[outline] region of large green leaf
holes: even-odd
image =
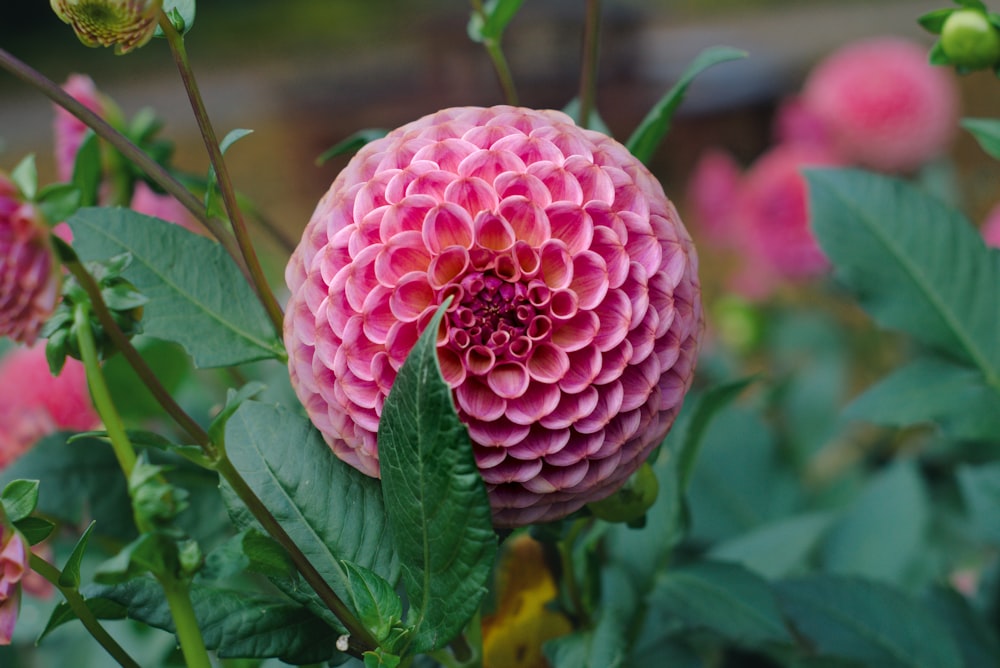
[[[786,616],[800,635],[807,639],[821,656],[838,657],[857,661],[864,665],[885,668],[962,668],[963,663],[953,638],[944,624],[935,616],[907,595],[886,585],[861,579],[839,576],[815,576],[780,582],[776,586],[779,602]]]
[[[371,570],[393,584],[399,577],[399,567],[388,530],[379,483],[338,459],[308,420],[286,409],[246,400],[226,423],[226,448],[231,462],[311,563],[343,601],[352,600],[349,576],[340,562],[345,560]],[[224,495],[235,525],[242,530],[256,524],[249,512],[230,491]],[[298,600],[310,603],[311,609],[329,620],[331,616],[297,583],[289,582],[284,589]]]
[[[772,522],[715,545],[707,555],[714,559],[735,562],[767,578],[785,577],[803,569],[830,525],[833,517],[830,513],[817,512],[793,516]]]
[[[991,387],[1000,391],[1000,319],[1000,254],[988,250],[978,232],[962,215],[903,181],[850,169],[807,171],[813,227],[821,246],[835,266],[839,277],[856,295],[862,306],[882,325],[907,332],[923,344],[977,367]]]
[[[1000,636],[995,628],[990,628],[984,616],[971,606],[969,600],[953,589],[942,586],[936,586],[925,595],[926,603],[948,627],[954,636],[967,668],[975,668],[979,666],[1000,666]]]
[[[865,576],[900,583],[906,582],[907,568],[920,553],[930,519],[930,511],[926,490],[914,464],[907,461],[895,464],[872,479],[851,508],[831,529],[823,546],[822,557],[825,570],[832,572]]]
[[[938,357],[922,356],[891,373],[866,391],[845,408],[844,415],[849,418],[863,420],[886,426],[903,427],[930,422],[938,423],[943,431],[953,438],[962,439],[1000,440],[1000,392],[986,385],[982,374],[976,370]]]
[[[983,118],[964,118],[959,124],[970,132],[976,139],[979,144],[984,151],[994,158],[1000,159],[1000,120]]]
[[[979,538],[1000,547],[1000,461],[978,466],[963,465],[958,470],[957,476],[971,525]]]
[[[401,558],[403,579],[410,605],[406,622],[413,627],[413,652],[439,648],[456,636],[476,611],[485,592],[496,551],[496,537],[492,527],[490,506],[485,487],[479,473],[465,426],[458,420],[449,388],[441,377],[435,342],[443,307],[427,326],[399,372],[383,408],[378,435],[382,489],[394,542]]]
[[[648,163],[663,138],[669,130],[673,115],[683,100],[689,86],[702,71],[716,64],[746,57],[746,52],[729,47],[712,47],[701,52],[690,64],[675,84],[648,113],[627,141],[626,146],[633,155],[644,163]]]
[[[329,660],[334,654],[334,635],[324,622],[300,606],[277,597],[243,590],[229,590],[194,583],[190,591],[197,621],[207,647],[216,651],[220,657],[245,657],[260,658],[275,657],[292,664],[319,663]],[[173,632],[174,626],[170,611],[159,584],[150,578],[137,578],[118,585],[89,585],[81,591],[88,600],[105,599],[124,607],[128,616],[151,626]]]
[[[774,644],[791,645],[794,641],[784,623],[774,595],[766,580],[739,565],[720,562],[702,561],[669,570],[659,577],[649,598],[649,605],[680,619],[691,627],[708,629],[741,646],[755,648]]]
[[[125,253],[132,254],[132,263],[124,274],[149,300],[145,307],[142,322],[143,333],[153,337],[177,342],[185,348],[199,367],[229,366],[260,359],[280,357],[283,353],[265,311],[235,264],[220,245],[175,225],[125,209],[105,208],[86,208],[78,211],[68,222],[74,233],[74,247],[83,260],[101,260]]]

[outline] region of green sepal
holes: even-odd
[[[53,226],[67,219],[80,207],[82,202],[80,190],[74,184],[68,183],[48,184],[39,191],[37,201],[38,207],[47,223]]]
[[[38,501],[39,480],[33,480],[17,479],[7,484],[0,496],[4,511],[9,521],[15,523],[28,517],[36,508]]]
[[[917,18],[917,22],[926,30],[934,34],[940,34],[944,24],[948,17],[957,10],[951,8],[947,8],[931,11]]]
[[[128,484],[133,507],[138,522],[147,521],[153,524],[163,524],[173,519],[188,506],[188,492],[165,481],[161,475],[168,469],[162,466],[150,464],[144,454],[139,459],[132,471]]]
[[[76,543],[58,579],[58,584],[63,587],[78,588],[80,583],[80,569],[85,550],[92,530],[96,522],[92,521]]]
[[[38,188],[38,173],[34,154],[30,154],[23,158],[18,164],[10,173],[10,178],[24,198],[29,201],[34,201],[36,197]]]
[[[196,0],[164,0],[162,10],[167,16],[176,30],[183,36],[187,34],[193,27],[196,15]],[[158,37],[165,37],[161,27],[157,26],[153,36]]]
[[[53,522],[39,517],[26,517],[13,523],[16,529],[23,535],[30,545],[34,545],[43,541],[51,535],[56,526]]]

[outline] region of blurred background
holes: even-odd
[[[453,0],[214,0],[200,3],[195,28],[188,36],[188,48],[219,137],[235,127],[255,130],[228,154],[238,189],[250,194],[292,241],[297,239],[315,203],[347,160],[340,157],[318,167],[315,157],[356,130],[373,127],[394,127],[444,106],[500,104],[502,96],[486,53],[465,35],[470,4]],[[898,34],[930,46],[932,39],[915,22],[922,13],[948,5],[944,0],[605,0],[597,107],[614,134],[623,140],[702,48],[722,44],[748,50],[750,58],[708,69],[693,85],[677,121],[652,166],[684,214],[684,185],[699,154],[708,146],[723,146],[746,165],[769,144],[775,105],[798,88],[812,64],[839,45],[872,35]],[[158,40],[126,58],[80,45],[45,2],[7,3],[0,27],[0,44],[60,83],[72,72],[89,72],[101,90],[116,100],[128,117],[143,107],[153,107],[167,122],[162,135],[178,143],[175,165],[202,174],[208,168],[185,97],[164,42]],[[524,106],[561,108],[577,93],[584,1],[528,0],[505,34],[504,45]],[[52,175],[52,108],[42,96],[4,73],[0,76],[0,167],[10,170],[26,152],[36,152],[43,175]],[[977,221],[995,200],[996,170],[968,136],[959,137],[953,151],[966,212]],[[1000,99],[991,74],[981,72],[961,79],[964,116],[991,115]]]

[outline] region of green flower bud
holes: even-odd
[[[650,464],[646,462],[629,479],[623,487],[609,497],[589,504],[588,507],[595,516],[606,521],[632,523],[641,521],[658,496],[659,484]]]
[[[146,44],[152,37],[157,27],[159,14],[164,0],[50,0],[52,8],[62,21],[72,26],[80,41],[89,47],[114,46],[116,54],[122,55]]]
[[[952,64],[961,68],[978,69],[991,67],[1000,61],[1000,34],[984,12],[976,9],[960,9],[951,13],[944,22],[941,32],[941,48]]]

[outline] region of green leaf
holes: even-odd
[[[917,21],[924,29],[934,34],[940,34],[944,23],[947,19],[955,10],[951,8],[947,8],[932,11],[918,17]]]
[[[707,561],[702,561],[671,569],[659,577],[650,595],[649,604],[682,620],[690,627],[708,629],[743,647],[758,648],[771,644],[793,644],[793,638],[784,624],[777,602],[767,581],[739,565]]]
[[[922,479],[912,462],[900,461],[873,478],[844,516],[830,529],[822,550],[824,568],[829,572],[865,576],[901,584],[907,578],[907,571],[924,542],[930,519],[929,503]]]
[[[984,151],[995,159],[1000,160],[1000,120],[983,118],[965,118],[960,121],[960,125],[971,133]]]
[[[121,549],[117,554],[101,563],[95,571],[94,581],[104,584],[119,584],[133,580],[149,572],[160,574],[173,569],[177,562],[177,544],[160,533],[145,533]]]
[[[10,179],[18,189],[25,199],[31,201],[35,199],[38,189],[38,174],[34,154],[30,154],[23,158],[18,164],[10,173]]]
[[[376,649],[375,651],[365,652],[363,656],[364,668],[397,668],[401,661],[400,657],[387,653],[380,649]]]
[[[79,191],[80,195],[79,206],[88,207],[97,205],[103,173],[99,140],[93,130],[88,128],[75,157],[71,182]]]
[[[133,368],[122,355],[114,355],[105,362],[103,368],[114,404],[126,422],[138,422],[166,415],[162,407],[138,376]],[[147,337],[135,337],[132,342],[166,390],[173,394],[180,388],[184,380],[190,376],[193,368],[190,359],[181,347],[173,343]]]
[[[37,544],[43,541],[51,535],[55,528],[55,524],[42,518],[36,517],[27,517],[15,522],[14,526],[21,532],[31,545]]]
[[[231,590],[201,585],[196,581],[189,590],[197,621],[207,647],[216,651],[219,657],[276,658],[296,665],[326,662],[334,653],[334,636],[324,622],[300,606],[276,597],[244,590]],[[125,607],[128,617],[170,632],[175,630],[169,608],[159,585],[150,578],[138,578],[122,584],[110,586],[92,585],[82,589],[88,600],[105,599]]]
[[[701,52],[687,68],[675,84],[657,103],[645,117],[627,141],[626,146],[631,153],[642,162],[648,164],[660,143],[669,130],[673,115],[682,102],[688,88],[693,81],[700,73],[713,65],[746,57],[746,52],[728,47],[712,47]]]
[[[283,352],[263,308],[235,264],[220,245],[175,225],[124,209],[90,208],[78,211],[69,221],[75,236],[74,246],[83,260],[102,260],[128,252],[134,259],[123,275],[149,298],[142,320],[143,331],[148,336],[177,342],[185,348],[199,367],[230,366],[261,359],[281,357]]]
[[[334,157],[342,155],[352,155],[365,145],[388,134],[388,130],[380,128],[369,128],[360,130],[350,135],[346,138],[325,151],[321,155],[316,158],[316,164],[321,165]]]
[[[402,603],[391,584],[370,570],[345,561],[340,561],[348,575],[354,607],[362,624],[369,630],[380,644],[387,639],[393,626],[402,620]]]
[[[930,422],[938,423],[945,434],[957,439],[982,440],[1000,440],[1000,393],[986,385],[982,374],[976,370],[938,357],[923,356],[896,370],[860,395],[844,409],[844,417],[862,420],[885,426],[903,427]]]
[[[413,629],[414,652],[440,648],[457,635],[480,606],[496,551],[496,537],[492,528],[490,504],[474,458],[467,431],[455,412],[450,389],[442,380],[435,345],[439,322],[445,310],[442,304],[401,367],[384,406],[378,430],[379,455],[383,494],[394,543],[401,559],[403,579],[410,604],[407,622]]]
[[[127,615],[124,607],[107,599],[95,598],[88,598],[83,601],[97,619],[114,620],[124,619]],[[36,640],[37,645],[55,629],[71,621],[79,619],[67,602],[61,601],[53,610],[45,627]]]
[[[203,566],[198,575],[202,581],[223,580],[247,571],[260,573],[270,577],[287,578],[294,578],[295,569],[294,565],[284,548],[274,540],[254,529],[246,529],[219,546],[206,555]]]
[[[630,628],[637,617],[639,606],[628,575],[623,569],[613,566],[601,570],[601,584],[602,598],[597,619],[592,629],[577,632],[570,635],[556,638],[546,643],[543,648],[546,657],[554,668],[624,668],[629,665],[627,659]]]
[[[77,588],[80,583],[80,568],[82,561],[91,532],[96,522],[92,521],[88,527],[79,538],[66,562],[58,581],[59,585],[64,587]]]
[[[164,0],[162,9],[170,18],[176,29],[184,36],[193,26],[195,20],[196,10],[196,0]],[[160,37],[164,37],[162,30],[158,25],[153,36]]]
[[[222,201],[216,176],[216,171],[214,165],[210,165],[206,182],[205,204],[208,215],[218,217],[225,217],[226,213],[224,205]],[[221,155],[224,155],[231,145],[240,139],[250,134],[252,134],[253,130],[247,129],[233,129],[222,140],[219,145]]]
[[[718,411],[728,405],[738,397],[744,389],[757,380],[756,375],[715,386],[707,390],[696,398],[694,406],[689,417],[679,426],[683,429],[673,436],[678,444],[677,449],[680,489],[683,494],[687,490],[694,464],[706,430],[712,419]]]
[[[347,573],[339,561],[345,560],[373,571],[391,583],[398,581],[399,566],[389,533],[379,483],[338,459],[308,420],[289,410],[252,401],[245,401],[226,424],[227,454],[233,465],[317,570],[343,600],[350,600],[351,588]],[[257,526],[252,516],[226,485],[225,500],[234,524],[240,529]],[[292,597],[301,596],[303,588],[299,582],[277,582]],[[325,607],[311,596],[317,614],[324,614]],[[326,611],[324,619],[333,620],[332,614]]]
[[[1000,472],[1000,461],[978,466],[961,465],[957,472],[957,477],[972,528],[980,539],[995,545],[1000,545]]]
[[[582,127],[600,132],[610,137],[612,134],[605,122],[596,109],[591,109],[589,121],[586,125],[580,123],[580,102],[579,97],[575,97],[561,110],[575,120]]]
[[[473,41],[479,42],[499,40],[507,26],[519,10],[525,0],[487,0],[483,5],[482,15],[474,11],[468,26],[468,34]]]
[[[225,426],[229,419],[242,403],[261,393],[266,388],[263,383],[256,381],[251,381],[242,386],[238,391],[232,388],[227,389],[227,396],[225,405],[209,426],[208,433],[213,443],[224,444]]]
[[[55,183],[43,187],[38,194],[38,206],[44,218],[49,224],[54,225],[67,219],[81,206],[80,192],[75,185],[64,183]]]
[[[935,586],[925,596],[926,604],[950,630],[964,659],[964,667],[973,668],[980,666],[1000,666],[1000,639],[996,630],[989,627],[983,615],[974,610],[967,599],[952,589],[941,586]]]
[[[6,485],[0,497],[6,516],[10,522],[17,522],[29,516],[35,509],[38,503],[39,480],[16,479]]]
[[[774,521],[717,544],[708,552],[708,556],[716,560],[735,562],[766,578],[775,578],[789,575],[805,566],[811,553],[815,551],[820,540],[830,525],[833,517],[830,513],[810,513]]]
[[[978,232],[962,215],[902,181],[851,169],[806,170],[809,185],[813,227],[821,246],[835,266],[839,277],[856,295],[862,306],[883,326],[903,330],[926,345],[971,364],[983,373],[987,384],[1000,391],[1000,304],[995,297],[1000,283],[1000,254],[988,250]]]
[[[901,591],[879,583],[848,577],[820,575],[781,582],[775,586],[780,606],[798,633],[807,639],[821,656],[839,657],[882,668],[963,668],[961,657],[949,631],[934,615]]]

